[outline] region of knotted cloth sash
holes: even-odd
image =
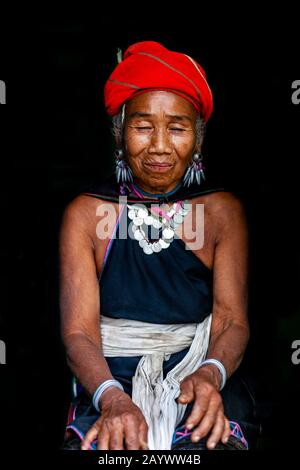
[[[184,324],[158,324],[126,319],[117,319],[101,315],[101,333],[103,354],[107,357],[119,357],[142,356],[137,366],[132,382],[132,400],[141,410],[148,425],[148,445],[150,450],[171,450],[172,438],[176,427],[183,418],[187,405],[177,404],[175,400],[180,395],[180,383],[184,378],[197,370],[207,354],[209,342],[212,314],[210,314],[202,323]],[[169,359],[170,355],[188,347],[189,350],[182,360],[163,378],[163,361]]]

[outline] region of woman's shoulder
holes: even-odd
[[[216,191],[212,191],[204,195],[206,202],[216,210],[236,210],[244,205],[241,200],[235,193],[229,189],[221,189]]]
[[[237,223],[242,220],[245,221],[246,217],[246,213],[243,201],[241,199],[235,192],[229,189],[221,189],[216,191],[212,191],[201,196],[195,199],[195,203],[204,204],[205,215],[212,221],[213,225],[220,228],[232,224]]]
[[[103,219],[109,221],[113,221],[117,220],[119,209],[118,204],[101,198],[90,197],[90,195],[80,193],[68,203],[64,210],[63,217],[63,221],[66,220],[69,224],[77,229],[87,231],[89,226],[92,234],[94,233],[96,224]]]
[[[218,239],[223,236],[228,236],[232,237],[232,234],[245,233],[246,235],[248,228],[247,217],[245,207],[243,202],[238,195],[228,190],[229,191],[222,191],[210,195],[208,199],[208,208],[212,222],[216,229],[217,240]]]

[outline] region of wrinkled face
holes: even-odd
[[[169,192],[179,184],[196,149],[196,122],[197,114],[192,104],[174,93],[163,91],[152,91],[140,94],[133,98],[126,106],[124,137],[126,154],[136,182],[144,191],[152,193],[160,193]]]

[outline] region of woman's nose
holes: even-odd
[[[156,129],[152,134],[151,139],[151,143],[149,149],[149,153],[162,154],[168,154],[172,153],[172,149],[170,139],[167,130],[163,129]]]

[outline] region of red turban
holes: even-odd
[[[169,50],[157,42],[149,41],[134,43],[126,50],[123,60],[119,63],[110,76],[105,85],[104,92],[105,107],[109,115],[113,116],[119,113],[123,104],[135,96],[141,93],[154,90],[163,90],[170,91],[184,98],[193,104],[197,111],[207,121],[212,113],[213,105],[212,93],[206,79],[206,75],[203,69],[197,62],[187,55]]]

